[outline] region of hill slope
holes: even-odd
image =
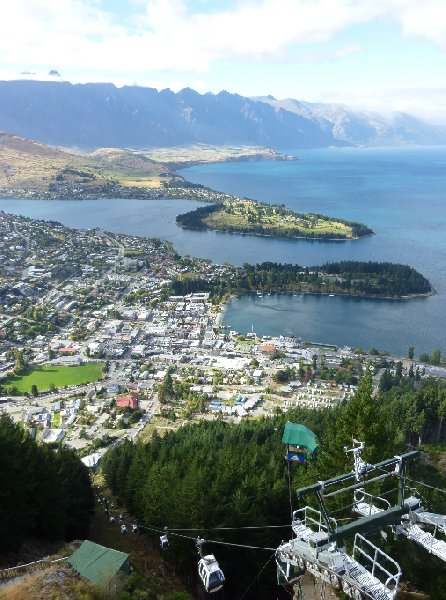
[[[169,181],[169,169],[162,164],[155,162],[140,154],[114,148],[103,148],[87,155],[73,154],[32,141],[19,136],[0,132],[0,189],[45,191],[77,187],[93,191],[108,185],[118,184],[125,186],[148,187],[157,187],[161,181]]]

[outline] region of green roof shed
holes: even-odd
[[[288,445],[287,459],[299,462],[306,462],[306,459],[313,457],[318,446],[315,434],[304,425],[288,422],[285,425],[284,431],[281,442]]]
[[[100,585],[105,583],[120,572],[130,574],[130,562],[128,554],[109,548],[102,546],[87,540],[68,558],[68,562],[84,577],[96,585]]]

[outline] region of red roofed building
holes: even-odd
[[[263,344],[260,349],[263,353],[268,354],[272,354],[276,352],[277,351],[277,347],[273,344]]]
[[[134,392],[130,393],[121,395],[116,398],[116,406],[120,408],[129,408],[134,409],[138,408],[139,395],[138,392]]]

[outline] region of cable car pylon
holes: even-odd
[[[364,444],[355,441],[356,446],[349,451],[353,452],[355,467],[353,471],[297,490],[299,498],[313,493],[318,505],[319,511],[309,506],[293,512],[292,529],[296,537],[278,546],[276,553],[276,564],[284,579],[291,582],[306,570],[324,582],[344,591],[349,597],[358,600],[394,600],[402,572],[398,563],[372,543],[365,536],[379,531],[386,525],[400,525],[404,516],[421,507],[419,499],[412,496],[406,498],[405,474],[407,462],[417,456],[419,452],[413,451],[372,465],[363,461],[361,455]],[[366,514],[360,514],[359,518],[345,525],[339,525],[329,512],[326,500],[339,494],[350,492],[356,494],[358,507],[360,494],[364,494],[365,484],[396,476],[399,475],[398,502],[394,505],[384,503],[382,510],[369,508]],[[353,541],[353,550],[349,554],[344,546],[346,541]]]
[[[446,542],[436,536],[446,535],[446,516],[425,511],[419,498],[406,485],[406,473],[407,463],[419,454],[416,450],[373,464],[366,463],[361,457],[365,443],[354,440],[354,448],[344,450],[354,454],[354,469],[350,472],[297,490],[299,498],[312,493],[315,497],[319,511],[309,506],[293,512],[292,527],[295,538],[280,545],[276,551],[276,563],[281,579],[293,584],[307,571],[324,582],[344,591],[348,596],[357,600],[393,600],[397,593],[399,580],[402,574],[398,563],[367,539],[366,534],[375,534],[387,526],[392,526],[396,534],[403,535],[446,562]],[[359,516],[349,524],[340,526],[330,514],[326,504],[327,499],[348,492],[353,492],[352,510]],[[388,499],[366,492],[365,485],[395,476],[399,478],[397,502],[392,505]],[[353,539],[353,552],[347,553],[344,543]]]
[[[408,538],[429,552],[446,562],[446,541],[438,536],[446,534],[446,516],[435,513],[427,512],[421,504],[414,504],[414,508],[402,516],[401,523],[395,527],[395,532]],[[381,512],[390,508],[390,503],[384,498],[366,493],[365,488],[360,488],[354,491],[353,511],[363,516],[368,516]],[[361,473],[368,466],[360,457],[365,444],[353,440],[357,447],[350,450],[354,453],[356,479],[360,481]]]

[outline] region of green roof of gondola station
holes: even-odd
[[[288,421],[285,425],[284,432],[282,438],[282,443],[295,446],[303,446],[311,452],[314,452],[318,446],[317,440],[315,435],[312,431],[302,424],[297,424]]]
[[[86,540],[68,559],[68,561],[76,571],[96,585],[102,585],[115,576],[118,572],[123,571],[129,572],[130,567],[129,562],[129,555],[119,551],[99,545],[93,542]]]

